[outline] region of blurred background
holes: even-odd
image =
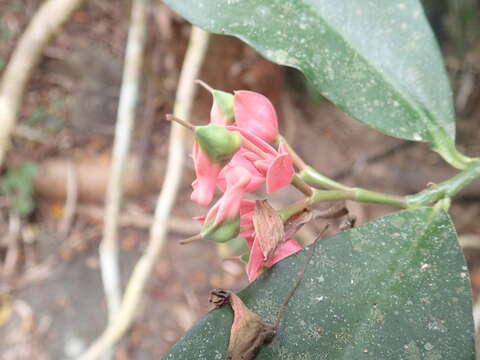
[[[107,311],[99,269],[98,246],[102,236],[103,210],[122,72],[122,65],[130,15],[130,2],[89,0],[76,12],[47,48],[30,81],[7,159],[0,176],[0,359],[68,359],[77,357],[105,327]],[[215,88],[224,90],[249,89],[265,94],[276,106],[282,132],[304,159],[325,174],[349,184],[402,195],[417,192],[431,182],[441,182],[456,173],[424,144],[407,142],[385,136],[351,119],[315,92],[297,71],[270,63],[237,39],[214,35],[211,40],[200,78]],[[179,247],[177,240],[193,235],[200,228],[192,218],[207,211],[190,201],[190,183],[194,180],[193,164],[190,159],[169,227],[168,243],[147,286],[137,318],[118,348],[115,359],[159,359],[209,308],[206,296],[212,287],[239,289],[247,284],[242,263],[231,257],[230,250],[205,241]],[[145,248],[154,205],[163,180],[170,124],[164,121],[165,114],[171,112],[179,74],[191,27],[159,1],[154,1],[150,15],[141,89],[131,153],[127,163],[126,196],[122,212],[120,238],[122,279],[125,283],[137,259]],[[454,91],[459,149],[469,155],[480,156],[480,0],[423,0],[425,8],[440,44]],[[470,269],[475,300],[480,286],[480,185],[477,181],[456,197],[451,211]],[[0,73],[8,61],[18,39],[42,1],[38,0],[0,0]],[[397,209],[349,202],[348,206],[358,225]],[[195,100],[193,123],[207,123],[211,104],[210,94],[200,89]],[[272,201],[277,208],[298,199],[296,191],[282,190]],[[300,240],[306,245],[326,224],[319,221],[300,232]]]

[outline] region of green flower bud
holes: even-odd
[[[208,124],[210,125],[196,127],[195,133],[195,137],[198,143],[201,148],[211,161],[218,164],[229,160],[239,149],[241,145],[241,136],[236,132],[230,131],[221,125],[213,124]]]
[[[216,242],[224,242],[228,241],[233,238],[239,233],[240,229],[240,216],[238,215],[231,219],[226,219],[219,224],[214,226],[207,224],[203,226],[201,233],[203,239],[212,240]]]
[[[233,94],[218,90],[213,90],[212,93],[213,98],[224,118],[228,123],[232,123],[234,118],[234,98]]]

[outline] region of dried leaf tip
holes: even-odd
[[[266,324],[259,315],[250,311],[239,297],[231,291],[219,289],[211,290],[209,298],[210,302],[214,303],[217,307],[225,304],[230,303],[234,313],[234,319],[231,329],[227,360],[252,360],[263,345],[271,341],[275,334],[275,330],[273,326]]]

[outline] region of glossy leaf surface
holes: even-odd
[[[450,218],[444,213],[435,213],[429,207],[393,214],[348,231],[339,233],[318,243],[306,271],[305,276],[288,306],[277,334],[269,345],[261,349],[255,360],[310,359],[474,359],[473,322],[471,312],[471,297],[468,272]],[[211,312],[201,320],[178,342],[164,359],[186,360],[195,359],[225,359],[233,313],[228,305]],[[302,251],[279,263],[240,293],[247,306],[270,324],[274,323],[278,309],[290,290],[296,275],[303,265],[306,251]]]

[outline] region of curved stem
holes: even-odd
[[[452,197],[469,184],[480,177],[480,160],[471,162],[469,166],[462,172],[456,175],[450,179],[438,184],[436,184],[427,189],[416,194],[407,196],[406,199],[410,207],[422,206],[427,205],[442,199]]]
[[[292,180],[291,184],[305,195],[307,196],[311,196],[312,195],[314,190],[299,176],[296,174],[295,174]]]
[[[455,145],[455,143],[444,131],[435,133],[435,142],[433,146],[432,145],[432,150],[436,152],[447,162],[452,166],[460,170],[464,170],[468,168],[471,163],[476,161],[480,159],[471,158],[459,152]]]
[[[305,181],[319,187],[327,189],[336,190],[349,190],[349,187],[338,182],[320,173],[316,170],[310,166],[306,166],[300,173],[299,176]]]

